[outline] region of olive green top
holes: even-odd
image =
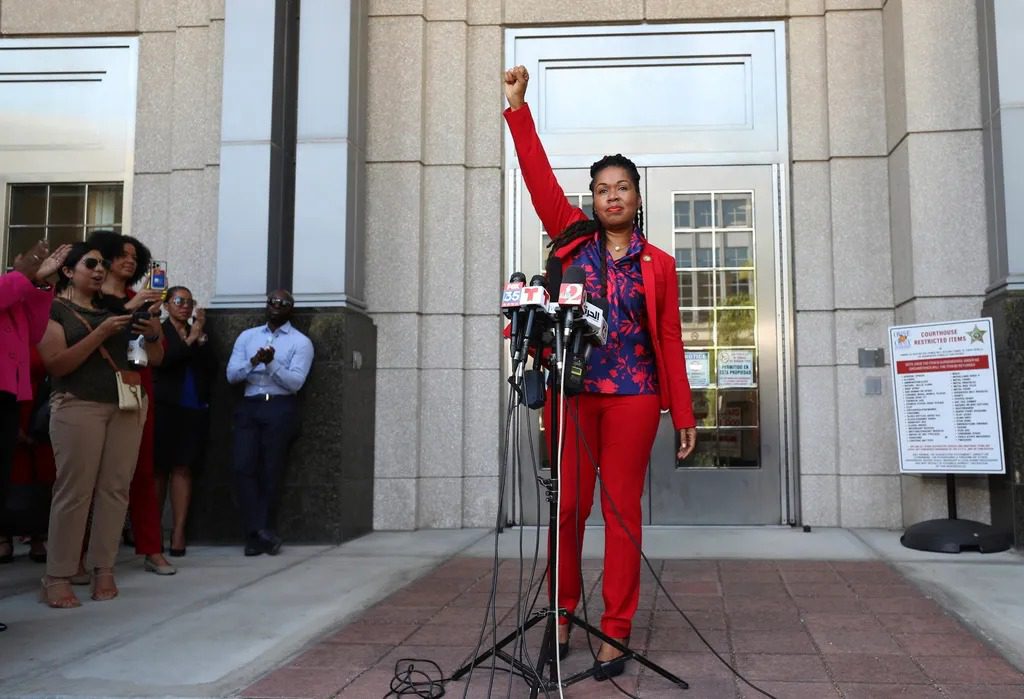
[[[92,352],[80,366],[65,376],[51,378],[54,393],[67,392],[82,400],[118,404],[118,397],[114,370],[98,350]],[[91,332],[70,309],[71,307],[95,329],[107,318],[115,314],[108,310],[95,308],[85,308],[60,298],[52,303],[50,318],[62,326],[68,348],[82,340]],[[115,333],[102,343],[119,369],[131,369],[127,359],[127,345],[129,338],[127,333]]]

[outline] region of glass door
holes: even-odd
[[[782,522],[781,457],[778,441],[778,357],[774,242],[776,237],[771,166],[764,166],[648,168],[645,205],[651,242],[675,255],[687,369],[698,428],[698,444],[693,454],[681,463],[675,457],[679,442],[668,415],[663,416],[650,467],[651,524],[769,524]]]
[[[663,415],[649,467],[643,519],[645,524],[769,524],[782,522],[781,455],[779,447],[777,314],[774,245],[776,235],[771,166],[690,167],[640,168],[647,237],[653,244],[675,256],[685,351],[699,433],[696,452],[684,462],[676,462],[677,438],[668,415]],[[523,465],[515,521],[533,524],[539,508],[531,463],[537,463],[542,477],[549,476],[543,421],[538,412],[531,411],[527,422],[534,439],[521,435]],[[516,209],[519,217],[520,268],[528,278],[544,269],[548,238],[534,212],[524,187],[519,183]],[[555,172],[570,202],[591,214],[588,170],[564,169]],[[588,525],[602,522],[597,494]],[[546,502],[540,520],[546,520]]]

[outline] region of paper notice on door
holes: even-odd
[[[754,387],[754,351],[747,349],[725,350],[718,350],[717,361],[717,383],[719,387]]]
[[[686,367],[690,388],[704,388],[710,385],[710,353],[706,351],[685,351]]]

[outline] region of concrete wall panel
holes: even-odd
[[[826,44],[827,48],[830,152],[834,156],[866,156],[886,154],[885,95],[883,68],[883,49],[881,13],[876,11],[858,12],[834,12],[826,14]]]

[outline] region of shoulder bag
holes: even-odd
[[[143,389],[141,383],[141,375],[138,371],[119,369],[102,343],[98,349],[101,355],[110,365],[114,373],[117,390],[119,409],[127,411],[140,411],[142,404]],[[62,304],[83,323],[89,331],[93,331],[91,324],[72,308],[67,303]]]

